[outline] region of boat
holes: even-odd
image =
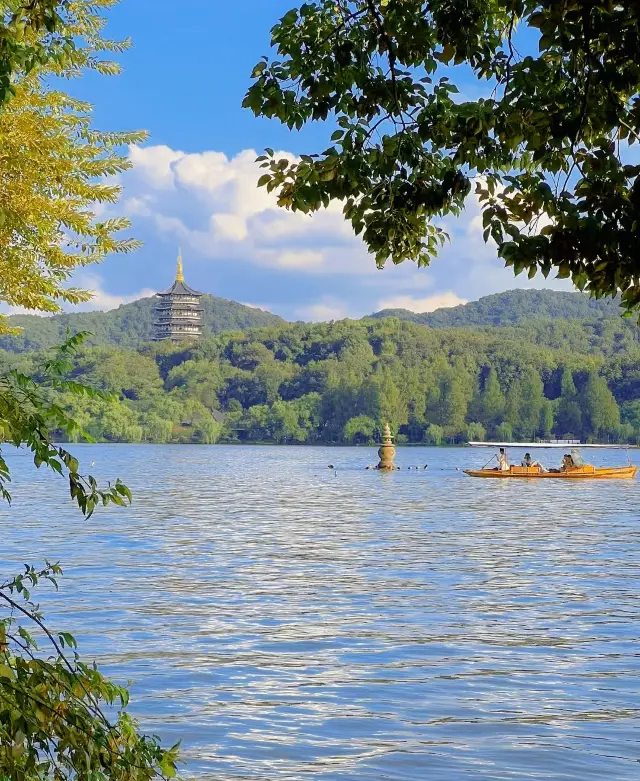
[[[552,470],[544,471],[538,466],[531,467],[511,465],[509,470],[504,471],[497,468],[486,468],[478,470],[462,470],[471,477],[507,479],[508,478],[541,479],[634,479],[638,471],[638,467],[634,465],[615,467],[596,467],[592,465],[587,465],[576,467],[571,467],[565,470]]]
[[[471,477],[505,479],[511,478],[530,479],[563,479],[567,480],[596,479],[635,479],[639,467],[630,463],[626,466],[606,467],[598,467],[589,464],[579,463],[582,459],[576,459],[577,464],[573,464],[573,456],[579,455],[578,448],[573,448],[567,464],[563,458],[563,466],[558,469],[547,469],[535,461],[529,466],[512,464],[506,469],[502,469],[497,466],[489,468],[487,463],[482,469],[475,470],[471,469],[463,470],[465,474]],[[530,449],[548,447],[548,445],[530,445]],[[506,450],[506,445],[499,444],[500,450]],[[488,446],[487,442],[480,446]]]

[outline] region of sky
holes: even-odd
[[[102,77],[92,74],[72,84],[73,93],[93,103],[96,127],[102,130],[148,130],[149,140],[129,151],[134,168],[122,176],[123,196],[117,210],[132,219],[132,235],[144,242],[143,248],[131,255],[109,257],[100,265],[81,270],[73,281],[96,292],[92,303],[82,308],[108,309],[168,287],[173,280],[178,247],[182,249],[187,283],[201,291],[272,311],[288,319],[319,320],[359,317],[387,307],[402,307],[417,311],[430,311],[517,287],[552,287],[569,290],[566,282],[518,279],[497,257],[495,245],[484,244],[477,203],[472,198],[463,215],[444,224],[452,240],[426,270],[407,262],[380,270],[342,217],[339,204],[310,217],[277,209],[274,198],[255,186],[260,172],[254,161],[266,146],[292,156],[326,149],[332,128],[322,122],[293,133],[276,121],[260,120],[241,106],[252,68],[263,54],[269,54],[269,29],[296,0],[246,0],[229,4],[214,0],[183,0],[179,6],[168,0],[123,0],[109,14],[108,34],[115,38],[131,37],[134,46],[119,58],[125,71],[118,77]],[[477,92],[477,84],[460,84],[462,92]]]

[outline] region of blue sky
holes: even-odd
[[[91,75],[73,84],[73,92],[94,103],[96,126],[102,129],[145,129],[151,134],[145,146],[130,151],[135,168],[123,177],[124,195],[118,210],[131,216],[134,235],[145,243],[143,249],[128,257],[114,257],[78,275],[77,282],[97,291],[93,308],[109,308],[168,286],[173,276],[178,245],[182,247],[187,282],[203,291],[269,309],[289,319],[322,319],[364,315],[388,305],[423,311],[515,287],[533,286],[504,269],[493,248],[483,243],[476,205],[472,202],[462,217],[446,225],[453,239],[429,269],[419,270],[410,262],[380,271],[341,218],[339,206],[310,219],[277,210],[264,192],[256,189],[255,153],[267,146],[295,155],[324,148],[332,128],[318,124],[296,134],[276,123],[258,119],[240,107],[253,65],[269,50],[269,29],[295,0],[246,0],[230,4],[208,0],[183,0],[179,7],[165,0],[123,0],[109,15],[109,35],[132,38],[134,47],[120,58],[125,73],[113,79]],[[467,89],[474,92],[478,87],[469,82]]]

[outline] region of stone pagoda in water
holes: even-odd
[[[200,299],[203,294],[189,287],[184,281],[182,259],[179,253],[177,264],[177,271],[174,283],[168,290],[157,294],[158,301],[154,309],[156,319],[154,323],[154,341],[160,341],[169,340],[174,343],[197,340],[202,336],[202,314],[203,310],[200,306]]]

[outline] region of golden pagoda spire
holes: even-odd
[[[183,268],[183,264],[181,252],[181,248],[179,248],[178,256],[177,261],[177,265],[176,282],[184,282]]]

